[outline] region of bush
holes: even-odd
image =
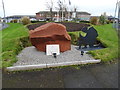
[[[25,25],[32,23],[31,22],[29,18],[27,17],[23,17],[21,20],[24,26]]]
[[[73,45],[77,45],[78,37],[76,34],[68,32],[70,33],[67,34],[69,34],[71,38],[71,42]]]
[[[112,19],[111,21],[110,19],[110,23],[113,23]]]
[[[17,23],[18,20],[16,19],[14,19],[9,22],[11,23]]]
[[[92,17],[90,21],[91,24],[96,25],[97,25],[98,21],[98,18],[96,17]]]
[[[18,42],[17,43],[17,47],[15,51],[16,55],[23,49],[26,47],[32,46],[31,45],[31,43],[28,36],[24,37],[19,38]]]
[[[105,23],[105,16],[101,15],[99,19],[100,24],[104,25]]]
[[[106,20],[106,23],[109,24],[111,22],[108,20]]]

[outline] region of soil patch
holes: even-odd
[[[66,22],[58,22],[56,23],[60,23],[66,26],[66,29],[68,32],[81,31],[82,28],[86,26],[89,26],[89,24],[80,23]],[[46,22],[42,23],[41,23],[29,25],[26,27],[30,30],[33,30],[38,27],[47,23],[44,23]]]

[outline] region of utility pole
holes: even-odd
[[[117,29],[115,30],[119,30],[120,26],[119,24],[120,18],[120,1],[118,0],[117,1],[115,11],[114,19],[113,26],[115,28]],[[117,11],[118,9],[118,16],[117,19],[118,17],[117,21],[115,20]]]
[[[118,8],[118,15],[117,26],[117,30],[120,30],[120,1],[117,2]]]
[[[62,22],[63,20],[63,9],[64,11],[63,6],[63,1],[62,4]]]
[[[4,15],[4,19],[6,23],[5,12],[4,1],[2,0],[3,9]]]
[[[69,4],[68,15],[68,20],[70,20],[70,11],[71,1],[69,0]]]
[[[64,1],[62,0],[62,20],[63,22],[64,12],[64,8],[65,0]]]

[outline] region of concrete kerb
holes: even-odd
[[[44,64],[28,65],[17,66],[9,67],[5,68],[9,71],[14,71],[27,70],[40,69],[45,68],[56,67],[63,66],[76,65],[84,64],[93,63],[98,63],[102,60],[98,59],[99,60],[88,60],[78,61],[64,62],[58,63]]]
[[[26,70],[37,69],[42,68],[46,68],[46,64],[40,64],[36,65],[25,65],[19,66],[7,67],[6,69],[9,71],[15,71]]]

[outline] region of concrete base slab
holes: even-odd
[[[94,63],[98,63],[102,60],[96,60],[90,55],[85,52],[84,55],[81,55],[81,51],[76,49],[78,46],[71,45],[71,50],[65,51],[67,52],[59,53],[61,54],[57,56],[57,58],[52,57],[54,56],[48,56],[44,53],[46,52],[41,52],[36,50],[36,48],[32,46],[30,47],[28,47],[22,50],[20,54],[17,56],[18,60],[12,67],[7,67],[7,70],[12,71],[25,70],[38,69],[43,68],[56,67],[61,66],[76,65],[81,64]]]

